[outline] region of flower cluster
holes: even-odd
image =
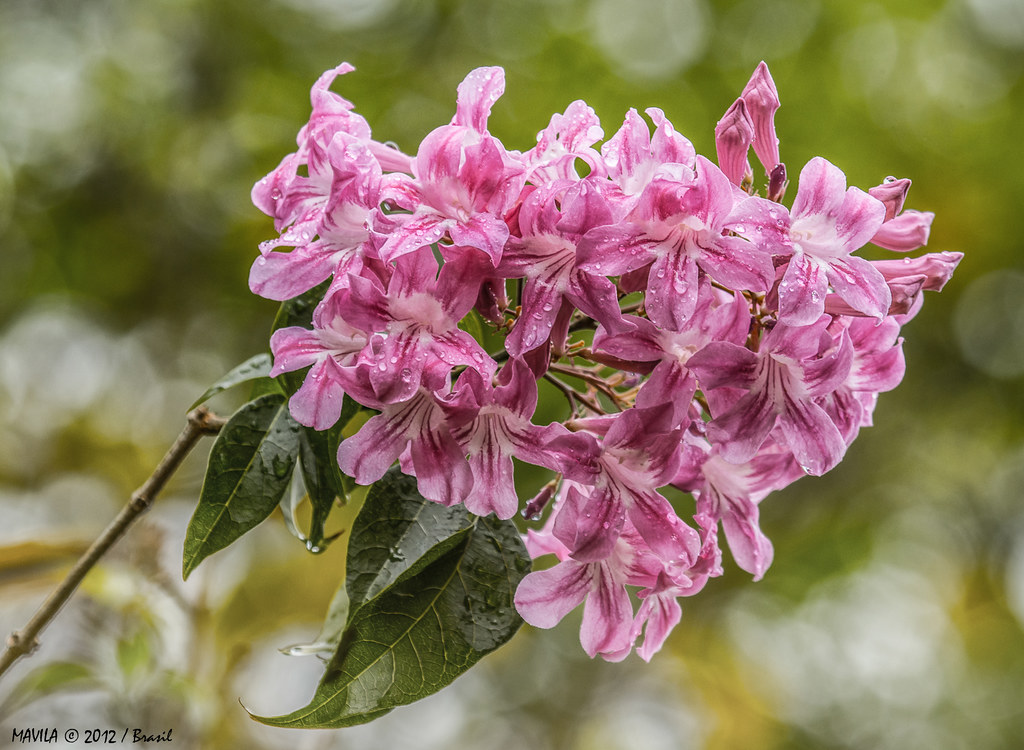
[[[263,244],[249,276],[252,291],[273,300],[289,300],[330,280],[309,328],[282,328],[272,336],[273,374],[310,368],[289,406],[296,421],[322,431],[339,421],[344,394],[377,413],[340,445],[339,467],[361,484],[374,483],[397,460],[426,499],[508,519],[519,510],[512,459],[548,469],[554,478],[522,510],[543,525],[525,538],[532,556],[554,554],[557,564],[526,576],[515,602],[526,621],[547,628],[585,601],[581,641],[586,653],[619,660],[635,647],[648,660],[680,618],[679,597],[693,595],[722,570],[719,527],[738,566],[760,579],[772,561],[772,546],[758,526],[759,501],[805,474],[822,475],[838,463],[862,426],[870,425],[877,395],[896,386],[905,372],[900,327],[918,311],[923,290],[941,290],[961,257],[955,252],[872,261],[853,255],[868,243],[903,255],[926,244],[933,214],[902,209],[911,181],[891,178],[866,191],[847,186],[843,171],[819,156],[802,167],[791,208],[782,203],[788,185],[773,121],[780,99],[764,62],[716,127],[717,164],[696,152],[659,109],[646,110],[654,129],[633,109],[608,141],[592,108],[578,100],[553,117],[526,152],[510,151],[487,130],[490,110],[505,88],[501,68],[477,68],[459,86],[454,119],[425,136],[414,157],[373,138],[366,120],[329,87],[350,65],[325,72],[312,89],[312,116],[298,135],[298,149],[253,188],[253,202],[274,220],[280,236]],[[535,413],[539,383],[565,394],[565,413],[541,418]],[[670,486],[691,494],[696,504],[685,519],[660,490]],[[749,159],[751,149],[764,172],[758,188]]]

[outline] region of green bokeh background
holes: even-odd
[[[764,501],[761,524],[776,546],[776,562],[757,584],[727,559],[725,575],[684,606],[683,621],[651,664],[590,662],[578,648],[578,613],[551,632],[525,628],[513,642],[433,698],[355,730],[299,733],[260,727],[244,713],[283,713],[306,703],[320,671],[316,658],[285,656],[276,649],[312,639],[341,574],[341,549],[310,556],[276,518],[181,582],[181,541],[202,480],[203,449],[190,459],[153,510],[99,567],[43,638],[43,646],[0,682],[0,745],[20,726],[172,730],[176,747],[421,748],[853,748],[1006,749],[1024,746],[1024,262],[1024,168],[1024,6],[1017,0],[913,0],[892,4],[786,0],[505,0],[77,0],[3,0],[0,14],[0,631],[21,628],[73,559],[144,479],[180,428],[192,400],[228,368],[264,348],[275,307],[247,290],[248,266],[273,227],[249,202],[249,188],[289,151],[309,109],[308,88],[322,71],[346,59],[358,68],[335,86],[371,122],[375,135],[412,153],[426,132],[451,120],[457,83],[477,65],[504,65],[508,90],[495,108],[489,129],[510,148],[527,149],[553,113],[580,97],[595,108],[610,136],[628,108],[660,107],[701,153],[714,155],[713,127],[761,59],[767,60],[783,100],[776,122],[791,177],[814,154],[827,157],[864,189],[891,175],[914,179],[907,207],[936,212],[929,248],[967,254],[952,282],[905,329],[908,374],[899,390],[882,396],[875,419],[831,475],[804,481]],[[239,401],[227,394],[213,404],[226,413]]]

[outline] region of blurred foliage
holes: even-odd
[[[763,527],[776,546],[776,561],[763,582],[752,584],[734,567],[684,608],[684,619],[654,663],[595,664],[580,653],[573,617],[550,633],[528,629],[440,694],[366,727],[302,735],[256,726],[236,702],[261,714],[289,711],[309,699],[321,668],[314,658],[285,657],[274,649],[312,639],[344,570],[338,549],[313,557],[275,520],[182,585],[180,541],[199,492],[204,457],[193,456],[144,525],[134,529],[45,636],[43,647],[0,684],[1,727],[96,723],[173,730],[181,746],[643,748],[1018,748],[1024,741],[1024,511],[1024,340],[1020,144],[1024,114],[1024,6],[1015,0],[911,0],[897,4],[786,0],[268,0],[3,0],[0,13],[0,492],[3,512],[0,624],[5,632],[21,627],[55,580],[64,552],[90,540],[152,468],[183,422],[186,407],[217,377],[265,347],[276,306],[247,293],[246,278],[258,242],[273,235],[271,222],[248,203],[249,189],[289,151],[309,111],[308,88],[322,71],[346,59],[358,68],[335,85],[370,122],[377,137],[411,152],[426,133],[451,119],[457,82],[476,65],[505,65],[508,91],[495,108],[490,128],[509,148],[528,149],[551,115],[579,97],[594,106],[610,136],[629,107],[659,106],[702,153],[713,154],[713,127],[761,58],[768,62],[783,99],[777,122],[791,176],[814,154],[829,158],[865,189],[890,174],[915,180],[907,206],[937,213],[929,248],[967,253],[953,282],[905,329],[908,373],[838,469],[822,479],[806,479],[763,504]],[[238,405],[221,393],[218,409]]]

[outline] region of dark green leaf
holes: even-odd
[[[335,728],[365,723],[398,706],[408,704],[442,689],[485,655],[507,642],[522,623],[512,603],[516,587],[529,568],[529,558],[513,523],[480,517],[445,553],[426,566],[414,568],[376,598],[355,609],[355,602],[339,647],[309,706],[284,716],[258,719],[273,726]]]
[[[393,468],[371,487],[364,504],[353,525],[347,553],[346,582],[352,613],[403,577],[416,572],[445,553],[473,528],[475,517],[461,506],[449,508],[426,500],[418,493],[415,479]]]
[[[272,364],[272,359],[270,353],[264,353],[253,356],[245,362],[237,366],[222,377],[206,391],[191,405],[190,410],[195,408],[213,396],[238,384],[268,377]]]
[[[274,511],[288,486],[298,452],[299,425],[290,416],[284,394],[267,394],[244,405],[231,418],[219,434],[212,448],[199,503],[187,530],[183,558],[183,574],[185,579],[205,557],[223,548],[260,523]]]
[[[337,454],[342,438],[341,433],[345,425],[360,408],[359,403],[345,396],[340,419],[331,429],[321,432],[304,426],[299,435],[300,463],[302,477],[312,508],[312,514],[307,542],[311,550],[320,550],[324,548],[324,527],[328,516],[338,500],[347,500],[347,483],[338,465]]]

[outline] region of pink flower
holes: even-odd
[[[573,436],[558,422],[545,427],[537,426],[530,421],[537,406],[537,388],[532,374],[522,361],[513,358],[499,373],[497,386],[474,369],[466,369],[460,377],[453,396],[443,402],[454,437],[468,455],[474,479],[473,491],[464,499],[467,510],[482,516],[494,512],[501,520],[513,517],[520,506],[514,484],[512,458],[559,471],[576,457],[570,452],[572,447],[587,448],[582,436]],[[556,438],[563,438],[554,445],[549,444]]]
[[[596,461],[593,488],[588,496],[573,488],[568,492],[572,502],[558,514],[553,533],[570,549],[574,558],[583,561],[600,560],[610,554],[627,518],[654,553],[670,563],[690,564],[697,557],[700,545],[697,533],[680,519],[670,504],[657,490],[671,480],[679,467],[681,431],[672,424],[672,412],[659,408],[638,409],[632,408],[615,416],[604,435]]]
[[[732,186],[727,177],[704,157],[698,157],[693,179],[684,181],[660,180],[653,182],[624,222],[595,228],[586,233],[577,248],[578,266],[587,272],[617,275],[640,268],[652,261],[646,292],[646,309],[652,321],[663,327],[679,330],[696,309],[698,282],[700,272],[733,289],[763,292],[768,289],[774,274],[770,255],[755,244],[726,232],[734,228],[739,235],[744,231],[744,222],[757,223],[768,209],[760,198],[748,198],[736,204]]]
[[[632,362],[631,370],[650,372],[637,394],[636,403],[638,407],[671,407],[677,424],[686,417],[697,387],[696,378],[687,366],[691,356],[713,341],[729,341],[738,345],[745,341],[751,323],[747,301],[739,296],[728,299],[716,293],[705,278],[698,292],[698,302],[695,312],[678,331],[662,328],[643,318],[627,318],[636,326],[635,330],[610,336],[602,327],[595,333],[594,348],[612,355],[622,361],[622,366]],[[651,363],[647,368],[637,367],[638,363]]]
[[[525,278],[521,303],[522,310],[505,343],[511,356],[520,356],[547,341],[559,315],[566,305],[577,308],[614,331],[630,330],[631,325],[623,321],[614,284],[604,276],[591,274],[577,268],[576,247],[582,233],[576,229],[611,221],[611,216],[606,204],[596,193],[589,181],[577,182],[558,180],[531,191],[522,203],[518,217],[519,237],[510,237],[497,272],[506,278]]]
[[[460,365],[476,367],[489,374],[494,372],[496,365],[471,336],[457,327],[458,323],[474,304],[478,287],[461,275],[465,265],[455,262],[445,264],[438,273],[437,262],[427,247],[398,258],[386,292],[377,281],[360,276],[350,276],[348,287],[337,292],[337,311],[349,324],[367,335],[368,342],[360,356],[360,364],[366,367],[376,399],[383,403],[395,403],[408,399],[422,384],[429,390],[440,388],[453,367]]]
[[[370,229],[380,198],[381,168],[364,141],[344,133],[337,133],[328,149],[326,164],[332,171],[329,194],[308,213],[309,218],[274,241],[264,242],[250,272],[249,285],[253,292],[273,300],[288,300],[311,289],[332,275],[342,284],[349,274],[359,274],[367,255],[374,257]],[[286,253],[271,251],[278,247],[290,245],[296,249]]]
[[[381,405],[381,413],[368,420],[355,435],[342,441],[338,453],[339,467],[359,484],[368,485],[380,479],[392,464],[408,449],[420,493],[428,499],[449,506],[462,501],[469,493],[473,485],[473,474],[464,452],[453,437],[444,410],[430,392],[419,388],[407,401]]]
[[[609,181],[601,184],[615,210],[616,219],[627,213],[649,184],[656,179],[685,180],[692,172],[696,155],[691,143],[676,131],[660,109],[649,108],[645,111],[657,127],[652,138],[647,125],[634,109],[629,110],[621,128],[601,148],[604,171]]]
[[[380,250],[381,258],[389,261],[446,238],[456,245],[477,248],[485,252],[494,264],[498,264],[509,230],[502,217],[512,205],[524,184],[526,170],[498,141],[487,133],[486,124],[492,106],[504,89],[504,72],[499,68],[482,68],[472,72],[460,85],[457,110],[451,125],[439,127],[428,135],[421,144],[413,167],[414,179],[396,180],[391,185],[390,197],[401,207],[411,211],[411,215],[401,218]]]
[[[791,450],[802,468],[809,474],[820,475],[834,467],[841,459],[847,447],[839,430],[816,400],[836,390],[850,371],[853,351],[847,335],[835,342],[824,332],[831,319],[824,315],[813,325],[796,328],[779,323],[762,339],[757,353],[728,342],[712,342],[690,359],[689,365],[705,389],[737,389],[745,392],[737,400],[725,399],[725,408],[713,409],[714,419],[708,424],[707,433],[712,443],[719,446],[720,456],[732,463],[743,463],[753,458],[777,423],[780,430],[780,441]]]
[[[854,309],[880,320],[887,314],[892,294],[881,275],[868,261],[850,255],[875,236],[884,219],[885,207],[881,202],[856,188],[846,188],[845,175],[836,167],[821,157],[814,157],[801,172],[797,195],[790,215],[789,236],[793,253],[778,288],[779,320],[789,325],[811,325],[822,315],[829,286]]]
[[[555,180],[566,180],[575,181],[580,179],[575,166],[576,159],[581,159],[589,168],[590,172],[604,169],[599,152],[593,147],[604,135],[595,111],[580,99],[570,104],[565,113],[553,115],[547,128],[538,133],[536,146],[522,156],[528,170],[527,179],[535,185],[542,185]]]

